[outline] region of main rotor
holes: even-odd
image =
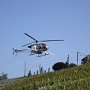
[[[65,41],[63,40],[41,40],[39,41],[34,38],[28,34],[26,33],[24,33],[24,34],[34,40],[34,42],[29,43],[22,46],[22,47],[32,44],[37,44],[39,42],[45,42],[58,41]]]

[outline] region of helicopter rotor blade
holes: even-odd
[[[24,45],[21,46],[24,47],[31,44],[32,44],[36,42],[32,42]]]
[[[32,43],[29,43],[21,46],[24,47]]]
[[[63,40],[42,40],[37,42],[47,42],[58,41],[65,41]],[[33,42],[23,45],[22,47],[32,44],[37,43],[36,41],[34,42]]]
[[[40,42],[46,42],[57,41],[65,41],[63,40],[43,40],[41,41],[37,41]]]
[[[22,46],[22,47],[35,43],[41,42],[45,42],[58,41],[65,41],[63,40],[43,40],[39,41],[34,38],[28,34],[26,33],[24,33],[24,34],[34,40],[34,42],[29,43]]]
[[[39,41],[37,40],[28,34],[26,33],[24,33],[24,34],[32,39],[37,43]]]

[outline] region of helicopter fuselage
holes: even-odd
[[[31,53],[40,54],[41,54],[46,51],[48,50],[48,48],[46,44],[42,43],[37,43],[39,44],[33,44],[28,46],[29,49],[31,49]]]

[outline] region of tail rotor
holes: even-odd
[[[15,53],[14,48],[12,48],[13,50],[13,56]]]

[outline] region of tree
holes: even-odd
[[[50,66],[48,69],[48,72],[50,72]]]
[[[7,79],[7,74],[3,74],[2,77],[3,75],[3,79]]]
[[[42,74],[44,72],[43,67],[40,67],[40,74]]]
[[[39,66],[39,72],[40,74],[44,73],[43,67],[40,65]]]
[[[52,67],[52,68],[54,71],[64,69],[66,68],[66,64],[62,62],[59,62],[55,63]]]
[[[31,76],[32,75],[31,70],[28,72],[28,76]]]
[[[65,66],[65,68],[69,68],[69,63],[70,62],[66,61]]]
[[[71,68],[77,66],[76,64],[72,63],[70,63],[69,67]]]
[[[39,70],[36,71],[37,75],[39,74],[38,71]]]
[[[88,62],[88,57],[86,57],[81,60],[82,62],[80,63],[85,64]]]
[[[7,74],[2,74],[2,76],[0,76],[0,80],[4,80],[8,79],[7,75],[8,76]]]

